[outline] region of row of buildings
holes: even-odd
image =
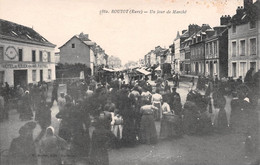
[[[56,63],[60,63],[65,64],[65,63],[72,64],[79,63],[84,64],[91,69],[92,73],[92,75],[101,67],[105,67],[116,68],[121,66],[121,61],[118,57],[112,56],[107,55],[102,47],[95,42],[91,41],[88,34],[80,33],[79,35],[75,35],[60,47],[59,48],[60,52],[56,53],[55,55],[57,60]]]
[[[260,36],[260,19],[259,15],[260,7],[260,2],[257,0],[254,4],[252,0],[244,0],[244,7],[239,6],[236,11],[236,14],[231,17],[226,15],[221,17],[219,26],[213,27],[207,24],[202,24],[201,26],[194,24],[189,25],[187,29],[181,31],[181,33],[177,32],[176,37],[168,49],[158,46],[156,47],[144,56],[144,62],[146,66],[150,67],[154,65],[161,65],[165,63],[170,63],[174,71],[184,75],[209,75],[213,76],[216,75],[220,78],[225,77],[232,77],[237,78],[240,76],[244,77],[246,73],[250,68],[254,68],[257,72],[260,68],[260,54],[259,56],[260,46],[259,42]]]
[[[55,70],[57,63],[63,63],[74,64],[79,63],[84,64],[91,69],[92,76],[99,68],[108,67],[108,66],[116,68],[121,66],[121,61],[118,57],[108,56],[102,48],[94,42],[90,40],[88,34],[81,33],[74,36],[60,47],[59,48],[61,52],[55,53],[55,49],[56,45],[50,42],[32,28],[28,27],[5,20],[0,19],[0,85],[6,82],[11,86],[15,86],[20,85],[24,86],[30,83],[35,83],[44,81],[47,82],[51,82],[56,79],[56,70]]]

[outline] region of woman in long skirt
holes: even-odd
[[[171,137],[172,133],[171,128],[171,124],[168,119],[167,117],[169,116],[173,116],[174,114],[171,112],[170,107],[168,103],[166,103],[166,99],[164,96],[163,100],[162,111],[163,116],[161,122],[160,137],[161,139],[165,139]]]
[[[157,134],[155,125],[154,120],[154,110],[158,110],[157,109],[155,106],[151,105],[149,105],[149,102],[145,102],[145,105],[141,107],[140,111],[141,111],[142,116],[141,121],[140,135],[141,135],[140,139],[142,143],[149,144],[153,144],[157,143]]]
[[[116,138],[113,133],[109,130],[105,128],[104,121],[103,122],[100,118],[93,133],[92,138],[92,146],[90,154],[90,164],[93,165],[109,165],[109,157],[108,152],[109,142],[115,141]]]

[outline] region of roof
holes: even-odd
[[[242,7],[238,7],[237,12],[234,16],[233,15],[230,21],[230,23],[234,25],[238,25],[245,24],[251,21],[254,21],[258,19],[259,21],[260,17],[258,17],[260,14],[260,1],[258,0],[256,2],[248,6],[247,7],[246,9]]]
[[[6,20],[0,19],[0,38],[3,39],[10,40],[18,42],[22,42],[32,44],[50,47],[51,47],[53,48],[57,46],[55,45],[50,42],[45,38],[38,33],[33,29],[22,25],[11,22]]]
[[[75,35],[64,44],[60,47],[58,48],[60,49],[64,46],[70,41],[75,38],[77,39],[87,46],[89,46],[90,47],[95,45],[95,42],[90,41],[92,40],[86,39],[88,40],[80,38],[79,35]]]

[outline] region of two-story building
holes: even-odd
[[[91,73],[93,76],[94,72],[94,68],[95,58],[94,52],[91,47],[95,46],[95,42],[92,42],[89,38],[88,34],[80,33],[79,35],[75,35],[63,45],[60,48],[59,46],[60,52],[60,63],[66,64],[64,63],[73,64],[79,63],[84,64],[91,69]]]
[[[15,86],[20,85],[25,87],[28,83],[36,83],[41,81],[50,82],[56,79],[55,68],[55,59],[54,50],[56,46],[50,42],[38,33],[33,29],[25,26],[8,21],[0,19],[0,83],[7,82],[11,86]]]
[[[254,68],[256,72],[260,67],[260,54],[259,56],[260,46],[259,42],[260,36],[260,19],[259,15],[260,7],[260,1],[257,0],[254,4],[252,0],[244,0],[244,7],[238,7],[235,15],[231,18],[230,23],[228,27],[228,42],[229,46],[228,59],[228,65],[229,69],[228,76],[235,78],[242,76],[243,79],[250,68]]]

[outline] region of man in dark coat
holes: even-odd
[[[253,83],[253,76],[254,68],[250,68],[247,72],[245,78],[244,77],[244,82],[250,87],[252,87]]]
[[[37,164],[37,160],[35,147],[33,139],[33,130],[36,126],[36,123],[34,122],[29,122],[20,128],[19,132],[20,136],[12,140],[11,145],[9,151],[9,164],[12,165],[35,165]]]

